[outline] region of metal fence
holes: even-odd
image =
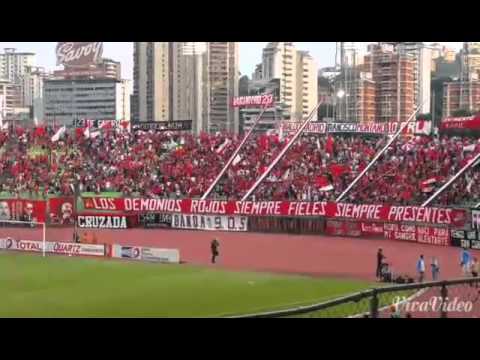
[[[234,318],[437,318],[461,317],[474,318],[480,318],[480,278],[469,278],[456,280],[391,286],[375,288],[333,300],[309,306],[300,307],[277,311],[239,316]]]

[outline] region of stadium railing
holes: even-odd
[[[336,299],[308,306],[297,307],[283,310],[238,316],[230,318],[294,318],[298,317],[313,318],[417,318],[480,317],[480,278],[466,278],[456,280],[409,284],[375,288]]]

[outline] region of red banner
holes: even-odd
[[[362,235],[371,236],[375,236],[382,235],[383,237],[384,231],[384,225],[383,223],[363,222],[361,224],[361,229]]]
[[[384,234],[385,238],[389,239],[407,241],[411,241],[433,245],[448,246],[450,245],[450,231],[446,228],[438,228],[434,227],[410,225],[396,224],[384,224]]]
[[[442,120],[441,127],[440,125],[441,130],[452,129],[480,129],[480,118],[478,115],[477,117],[471,116],[472,117],[468,117],[446,118]]]
[[[74,197],[68,197],[66,198],[53,198],[49,199],[49,218],[51,224],[72,225],[74,224]]]
[[[327,235],[340,236],[360,237],[362,234],[361,228],[361,224],[357,222],[343,221],[331,220],[327,220],[326,224],[325,231]]]
[[[426,223],[442,225],[452,225],[463,227],[466,220],[466,210],[462,210],[442,208],[428,208],[417,206],[402,206],[354,204],[318,202],[293,202],[281,201],[247,202],[235,201],[198,200],[186,199],[181,200],[171,199],[112,198],[84,198],[84,207],[88,210],[121,211],[131,213],[174,213],[191,214],[261,216],[284,216],[307,217],[323,216],[329,218],[340,218],[370,221],[397,222],[409,222]]]
[[[25,221],[41,222],[45,222],[46,205],[46,201],[34,201],[22,199],[7,199],[3,200],[0,200],[0,220]]]

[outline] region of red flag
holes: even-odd
[[[329,183],[328,179],[324,176],[318,176],[316,179],[316,185],[321,188],[329,185]]]
[[[334,150],[334,140],[332,136],[328,136],[326,144],[326,150],[328,153],[332,155]]]
[[[333,177],[338,177],[346,173],[349,173],[350,171],[349,167],[343,165],[333,164],[330,167],[330,171]]]

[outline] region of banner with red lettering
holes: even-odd
[[[50,224],[70,225],[74,224],[74,197],[67,197],[65,198],[52,198],[48,200],[49,208],[49,218]]]
[[[389,239],[407,241],[429,244],[433,245],[448,246],[450,245],[450,233],[448,228],[442,228],[422,226],[399,224],[391,224],[384,224],[384,238]]]
[[[2,199],[0,202],[0,220],[22,221],[45,222],[46,206],[46,201],[35,201],[23,199]]]
[[[443,119],[440,128],[441,130],[456,129],[480,129],[480,116],[472,116],[468,117],[452,117]]]
[[[320,202],[299,202],[277,201],[252,202],[186,199],[152,199],[130,198],[83,198],[85,210],[121,211],[129,213],[170,213],[193,214],[222,215],[255,216],[325,217],[330,218],[339,218],[368,221],[397,222],[406,222],[427,223],[441,225],[453,225],[459,227],[463,227],[466,221],[467,214],[465,209],[433,208],[428,208],[417,206],[400,206],[334,203]]]

